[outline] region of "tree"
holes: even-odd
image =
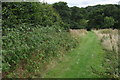
[[[24,24],[28,24],[33,25],[35,26],[29,26],[29,28],[36,27],[38,25],[44,26],[44,27],[48,26],[57,25],[61,25],[62,21],[58,13],[53,9],[51,5],[40,3],[36,2],[34,3],[30,2],[26,2],[20,3],[22,2],[13,3],[3,2],[2,5],[2,24],[3,28],[2,26],[3,33],[5,34],[4,32],[7,32],[4,30],[9,30],[19,28],[18,25]]]
[[[70,24],[69,26],[70,22],[70,19],[71,13],[70,9],[67,4],[66,2],[57,2],[59,3],[54,3],[53,6],[54,9],[58,12],[66,26],[64,27],[69,28]]]
[[[90,20],[82,19],[81,19],[79,23],[80,23],[80,28],[85,29],[88,25],[88,21]]]
[[[110,27],[116,28],[120,28],[120,5],[115,4],[99,5],[93,6],[89,6],[85,8],[80,8],[75,6],[73,7],[68,7],[67,3],[65,2],[57,2],[59,3],[54,3],[53,6],[55,9],[60,15],[62,19],[65,24],[65,25],[69,27],[70,25],[70,28],[75,29],[85,28],[89,29],[89,30],[94,28],[98,29],[102,29]],[[109,23],[110,21],[111,23],[112,19],[105,18],[107,15],[107,17],[111,17],[115,20],[114,21],[113,20],[114,25]],[[115,21],[115,24],[114,22]],[[89,26],[86,26],[87,25]]]
[[[87,18],[85,17],[86,13],[86,10],[84,8],[80,8],[75,6],[70,8],[71,10],[71,18],[70,16],[71,20],[71,23],[70,28],[76,29],[77,28],[78,29],[83,28],[83,25],[81,25],[83,21],[83,19]]]
[[[101,28],[105,28],[103,27],[104,23],[104,16],[103,9],[97,9],[99,10],[94,10],[94,11],[89,13],[89,18],[88,18],[89,20],[88,25],[90,26],[86,27],[91,29],[94,28],[98,29]]]
[[[70,8],[71,10],[71,20],[78,21],[83,18],[83,14],[81,14],[81,12],[80,8],[79,8],[75,6]]]
[[[104,26],[107,28],[112,28],[112,27],[115,23],[115,22],[114,18],[110,17],[105,17],[104,20]]]

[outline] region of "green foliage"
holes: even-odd
[[[99,29],[108,28],[119,28],[119,23],[120,19],[119,21],[119,15],[118,14],[120,13],[119,9],[120,11],[119,5],[115,5],[109,4],[111,5],[102,5],[90,6],[86,8],[89,12],[88,14],[90,15],[88,15],[89,23],[90,28],[95,28]],[[109,19],[106,17],[111,17]],[[111,22],[113,23],[108,23]],[[112,18],[114,19],[111,19]]]
[[[119,26],[120,24],[119,25],[120,21],[120,17],[119,19],[120,16],[117,14],[120,14],[120,5],[111,4],[107,5],[103,5],[89,6],[85,8],[80,8],[75,6],[73,7],[68,7],[67,3],[65,2],[57,2],[59,3],[54,3],[53,6],[60,15],[65,24],[67,24],[70,28],[75,29],[79,29],[83,28],[90,29],[96,28],[97,29],[112,28],[114,29],[116,28],[120,28]],[[83,27],[83,20],[89,21],[86,23],[89,25],[84,25]],[[115,20],[113,22],[112,19],[109,19],[109,22],[108,19],[104,19],[107,17],[111,17]],[[112,21],[112,24],[108,23]]]
[[[70,10],[66,2],[57,2],[59,3],[54,3],[53,6],[53,8],[55,8],[62,18],[62,19],[66,19],[64,20],[65,22],[67,18],[68,20],[69,19],[71,12],[70,14]]]
[[[14,66],[20,61],[25,59],[29,59],[29,57],[33,55],[32,52],[36,52],[34,51],[38,50],[40,51],[42,55],[41,57],[48,58],[46,57],[53,56],[58,56],[62,50],[64,51],[68,51],[72,48],[76,46],[75,41],[71,38],[73,37],[70,37],[69,33],[61,31],[63,30],[55,27],[57,26],[49,27],[38,28],[43,26],[36,26],[38,27],[34,28],[30,31],[26,32],[16,29],[15,29],[11,31],[5,36],[3,36],[3,51],[2,49],[3,57],[3,71],[7,71],[11,68],[14,69],[13,65]],[[26,27],[29,25],[23,25]],[[22,24],[21,26],[23,26]]]
[[[71,9],[71,15],[70,20],[71,18],[70,28],[77,29],[85,28],[87,25],[84,24],[86,24],[85,21],[82,20],[85,20],[85,16],[84,18],[85,13],[85,9],[74,6],[74,7],[69,8]]]
[[[85,29],[88,25],[88,21],[90,20],[82,19],[80,21],[80,25],[81,27],[79,28]]]
[[[82,11],[79,7],[74,6],[74,7],[69,8],[71,9],[71,18],[72,20],[77,21],[83,18],[83,14],[81,14],[81,10]]]
[[[53,7],[56,11],[57,12],[58,12],[62,19],[64,23],[64,27],[67,29],[68,29],[70,25],[69,26],[70,20],[71,12],[69,7],[68,6],[66,2],[57,2],[59,3],[55,3],[54,2]]]
[[[104,16],[103,9],[98,9],[100,10],[96,10],[90,13],[89,16],[89,22],[88,23],[90,28],[95,28],[99,29],[104,25],[103,20],[104,22]]]
[[[62,22],[59,16],[54,10],[51,5],[40,3],[33,2],[35,3],[27,2],[29,3],[23,2],[24,3],[17,2],[13,3],[3,2],[2,5],[3,10],[2,11],[3,17],[2,15],[3,19],[2,18],[3,22],[2,20],[3,24],[3,31],[4,31],[9,28],[19,28],[15,25],[17,25],[25,23],[33,25],[41,25],[45,27],[48,26],[57,25],[61,25]]]
[[[115,23],[115,20],[111,17],[105,17],[104,20],[105,27],[108,28],[112,27]]]
[[[119,72],[118,64],[119,66],[118,61],[118,54],[112,51],[113,52],[109,51],[105,51],[107,52],[104,60],[103,67],[105,67],[106,70],[105,71],[104,75],[111,78],[119,78],[119,73],[118,70]]]
[[[27,62],[28,61],[35,66],[38,64],[31,60],[30,59],[33,55],[37,55],[41,60],[41,62],[45,61],[48,58],[52,56],[53,57],[59,56],[59,55],[64,53],[70,50],[76,46],[76,40],[75,40],[71,37],[69,33],[64,30],[64,25],[66,25],[61,19],[59,15],[52,7],[52,6],[45,3],[35,3],[27,2],[29,3],[21,2],[23,3],[18,2],[6,3],[8,2],[3,2],[2,6],[3,10],[2,11],[3,15],[2,19],[3,25],[2,23],[3,35],[2,39],[3,43],[2,47],[3,59],[2,57],[3,65],[3,76],[5,72],[8,72],[14,70],[19,63],[21,63],[23,60],[26,66]],[[31,71],[31,69],[29,66],[29,70]]]

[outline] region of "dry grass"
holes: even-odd
[[[118,53],[118,31],[116,28],[115,30],[109,29],[102,29],[100,30],[93,30],[96,34],[98,37],[100,41],[101,39],[102,45],[103,45],[105,49],[112,51],[116,51],[114,52]]]
[[[87,30],[83,29],[70,29],[69,31],[72,36],[74,37],[78,37],[83,36],[87,34]]]

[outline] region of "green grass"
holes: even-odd
[[[100,46],[100,41],[98,40],[96,35],[92,32],[87,32],[89,33],[85,36],[81,38],[80,38],[79,42],[80,40],[79,46],[77,48],[66,55],[64,57],[61,61],[58,62],[55,67],[50,69],[43,77],[46,78],[101,78],[104,77],[93,73],[92,68],[91,70],[91,66],[97,70],[97,71],[104,72],[105,69],[102,66],[103,59],[105,55],[105,52],[103,50],[101,44]]]

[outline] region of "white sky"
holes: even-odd
[[[61,1],[67,2],[69,7],[75,6],[82,7],[91,6],[99,4],[118,4],[118,3],[120,0],[39,0],[42,1],[46,2],[50,4]]]

